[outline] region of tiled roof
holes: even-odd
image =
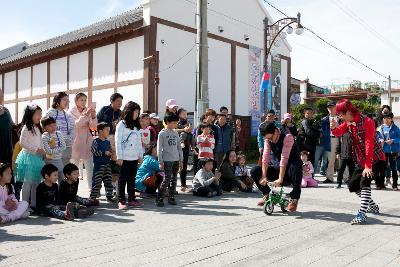
[[[141,7],[125,12],[119,15],[112,17],[82,28],[42,42],[27,46],[25,50],[21,52],[0,60],[0,66],[9,63],[22,59],[47,51],[93,36],[99,35],[116,29],[128,26],[143,19],[143,11]]]
[[[28,43],[24,42],[23,42],[16,45],[12,46],[0,51],[0,60],[11,56],[21,52],[23,51],[29,46]]]

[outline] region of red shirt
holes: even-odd
[[[375,124],[373,120],[367,117],[362,117],[358,114],[355,114],[353,123],[344,123],[332,130],[332,134],[336,136],[341,136],[350,130],[353,141],[353,151],[357,158],[360,167],[371,169],[374,161],[374,159],[379,160],[385,160],[385,156],[383,152],[379,151],[375,154],[376,138]],[[364,145],[359,144],[360,134],[361,131],[365,132],[364,137]],[[364,119],[364,129],[359,129],[358,125],[362,118]]]

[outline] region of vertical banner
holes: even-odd
[[[272,58],[271,67],[271,101],[267,103],[269,103],[268,108],[275,110],[277,118],[281,118],[281,85],[281,60],[279,56],[277,56]]]
[[[260,106],[260,95],[261,71],[261,49],[250,45],[249,50],[249,89],[248,93],[249,109],[249,116],[251,116],[251,135],[256,136],[258,132],[258,128],[261,121]]]

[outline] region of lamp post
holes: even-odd
[[[279,47],[282,41],[280,40],[286,38],[287,34],[292,34],[294,31],[297,35],[301,35],[304,31],[304,29],[300,22],[301,15],[299,12],[296,17],[289,17],[283,18],[270,25],[267,17],[263,20],[264,26],[264,72],[268,72],[268,57],[270,53],[273,57],[277,53],[271,48],[274,46]],[[266,112],[267,102],[266,91],[264,91],[264,112]],[[295,24],[295,29],[290,25]],[[283,30],[286,29],[286,32]]]

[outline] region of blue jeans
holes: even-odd
[[[321,173],[326,173],[328,164],[328,160],[327,160],[329,152],[325,150],[323,146],[317,146],[316,149],[314,163],[314,174]],[[321,161],[321,164],[318,163]]]

